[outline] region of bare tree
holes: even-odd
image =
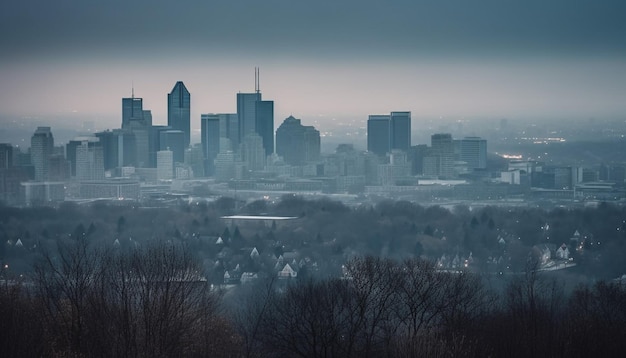
[[[370,257],[353,259],[345,265],[352,292],[352,299],[350,303],[349,326],[351,331],[348,336],[355,338],[347,343],[350,347],[351,352],[356,346],[361,348],[360,356],[379,356],[388,350],[391,340],[395,334],[397,326],[394,318],[394,309],[397,304],[397,297],[396,293],[400,284],[400,273],[397,266],[392,260]]]
[[[237,331],[241,335],[243,350],[244,357],[257,357],[262,356],[262,343],[260,340],[261,331],[263,328],[263,322],[269,313],[271,306],[276,299],[276,279],[274,275],[270,278],[259,282],[246,287],[240,287],[239,298],[233,305],[231,309]]]
[[[94,250],[90,249],[87,237],[81,236],[58,241],[56,250],[49,250],[45,251],[40,261],[35,265],[34,278],[38,295],[43,305],[43,317],[49,327],[52,327],[56,340],[50,347],[53,351],[69,351],[78,352],[83,351],[86,346],[84,340],[86,332],[85,330],[86,314],[88,307],[88,295],[94,284],[94,279],[99,263],[99,259]]]
[[[285,292],[274,295],[262,320],[262,329],[259,333],[259,339],[263,344],[265,355],[272,357],[294,356],[303,357],[348,357],[355,356],[356,346],[349,335],[351,334],[347,301],[351,300],[352,291],[347,282],[337,279],[318,282],[308,281],[291,285],[286,288]]]

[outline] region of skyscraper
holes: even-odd
[[[459,160],[466,162],[469,169],[486,169],[487,165],[487,141],[479,137],[466,137],[457,141],[459,146]]]
[[[136,161],[136,144],[135,135],[130,130],[118,129],[114,129],[116,130],[99,132],[95,134],[98,139],[103,149],[103,158],[104,170],[112,170],[116,168],[127,166],[132,166]]]
[[[261,137],[257,134],[248,134],[244,139],[244,140],[241,144],[241,157],[243,162],[245,163],[248,170],[256,171],[264,169],[265,164],[265,154],[263,150],[263,141]]]
[[[170,94],[168,94],[168,126],[175,130],[181,130],[184,134],[184,147],[187,148],[190,143],[190,94],[182,81],[178,81],[175,85]]]
[[[201,144],[205,162],[205,175],[214,175],[214,161],[218,153],[219,153],[221,133],[220,128],[220,116],[217,114],[201,114]]]
[[[390,149],[390,115],[369,115],[367,123],[367,150],[381,157],[385,157]]]
[[[448,178],[454,177],[454,146],[451,134],[445,133],[431,135],[431,154],[437,161],[437,171],[439,177]]]
[[[151,165],[150,154],[150,133],[152,125],[152,115],[150,110],[143,110],[143,99],[134,97],[134,88],[131,98],[122,98],[122,129],[128,130],[132,132],[135,138],[134,155],[133,153],[134,160],[129,164],[138,167],[147,167]]]
[[[303,126],[300,119],[290,116],[283,121],[276,131],[276,153],[284,158],[285,163],[293,165],[303,165],[309,162],[318,160],[320,155],[320,137],[319,132],[312,126]]]
[[[79,145],[75,147],[75,175],[77,180],[96,180],[105,178],[104,171],[104,164],[103,149],[98,139],[94,137],[93,139],[89,138],[84,138]]]
[[[7,169],[12,167],[13,165],[13,148],[11,144],[5,143],[0,143],[0,169]]]
[[[407,154],[411,145],[411,112],[391,112],[390,119],[390,149],[397,149],[402,150]]]
[[[174,165],[173,152],[170,150],[162,150],[157,152],[157,180],[170,180],[174,178]]]
[[[256,133],[256,108],[257,102],[261,101],[261,92],[256,93],[237,93],[237,110],[239,125],[239,141],[241,142],[247,134]]]
[[[132,120],[143,120],[144,113],[143,108],[143,98],[134,98],[134,89],[131,98],[122,98],[122,128],[127,128]]]
[[[263,101],[259,85],[259,73],[258,68],[255,68],[255,93],[237,93],[237,112],[239,124],[239,143],[249,134],[255,133],[262,137],[265,155],[271,155],[274,151],[274,105],[273,101]],[[232,144],[236,146],[237,142]]]
[[[256,105],[256,132],[262,139],[263,147],[265,151],[265,156],[268,156],[274,153],[274,101],[258,101]]]
[[[180,130],[162,130],[160,134],[159,142],[161,151],[168,150],[172,151],[173,159],[174,163],[184,163],[184,153],[186,148],[185,143],[185,133]]]
[[[31,160],[35,170],[35,181],[44,181],[49,179],[50,157],[53,153],[54,145],[54,140],[50,127],[38,127],[31,138]]]

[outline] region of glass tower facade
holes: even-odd
[[[168,126],[175,130],[181,130],[184,134],[184,147],[187,148],[190,143],[190,94],[182,81],[178,81],[175,85],[170,94],[168,94]],[[176,161],[176,153],[174,156]]]

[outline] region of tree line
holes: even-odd
[[[526,273],[507,279],[504,289],[493,288],[489,277],[466,271],[442,272],[430,261],[419,258],[396,260],[371,256],[354,258],[345,264],[342,277],[285,281],[271,278],[228,292],[213,288],[200,276],[197,262],[185,247],[165,243],[124,253],[93,248],[83,238],[74,238],[46,254],[36,265],[32,284],[4,280],[0,292],[0,350],[5,356],[96,357],[456,357],[556,357],[621,356],[626,348],[626,289],[619,283],[600,281],[590,286],[581,285],[567,293],[557,278],[538,272],[534,260],[528,259]]]

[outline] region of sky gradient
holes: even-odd
[[[102,119],[104,127],[117,127],[121,121],[121,98],[130,95],[134,83],[136,97],[144,97],[144,107],[153,111],[154,123],[166,123],[167,95],[177,80],[183,80],[192,95],[192,128],[198,128],[200,113],[235,112],[235,93],[254,90],[254,66],[261,67],[261,88],[264,98],[276,100],[276,127],[290,113],[308,123],[307,116],[362,115],[409,109],[417,121],[422,117],[451,116],[522,119],[527,118],[624,118],[626,111],[626,40],[625,1],[608,0],[473,0],[310,1],[290,0],[132,1],[111,0],[106,2],[25,0],[0,4],[0,114],[16,116],[83,114],[87,121]]]

